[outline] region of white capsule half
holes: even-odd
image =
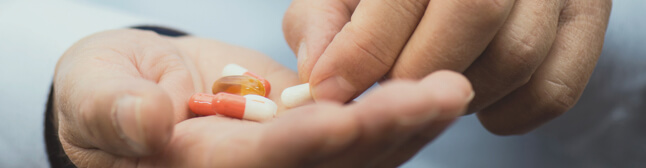
[[[277,105],[272,101],[262,96],[249,94],[251,95],[246,95],[244,96],[246,100],[245,103],[245,108],[243,118],[248,120],[257,121],[264,121],[268,120],[272,118],[276,115],[277,109]]]
[[[244,74],[249,71],[245,68],[239,65],[235,64],[228,64],[223,68],[222,75],[223,76],[229,76],[240,75],[244,75]]]
[[[290,108],[299,106],[311,103],[313,102],[313,99],[310,91],[310,87],[309,83],[305,83],[305,84],[298,85],[287,88],[282,92],[281,97],[282,102],[286,107]]]

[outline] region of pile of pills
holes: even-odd
[[[276,115],[277,109],[277,105],[272,101],[266,97],[270,94],[271,88],[270,83],[265,79],[236,64],[229,64],[224,67],[221,78],[215,81],[212,87],[212,94],[204,93],[197,93],[192,96],[189,101],[189,107],[192,112],[201,115],[214,115],[218,114],[234,118],[256,121],[264,121],[272,118]]]
[[[228,64],[223,68],[222,77],[215,81],[212,87],[212,94],[204,93],[197,93],[192,96],[189,101],[189,107],[192,112],[199,115],[214,115],[218,114],[234,118],[255,121],[265,121],[275,117],[277,110],[277,105],[271,100],[267,98],[271,90],[271,85],[267,80],[259,76],[236,64]],[[289,108],[298,106],[313,102],[310,91],[310,85],[307,83],[286,88],[280,96],[284,105]]]

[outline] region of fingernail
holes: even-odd
[[[297,59],[297,68],[299,72],[299,77],[303,82],[307,82],[309,79],[309,78],[304,72],[310,71],[306,69],[306,65],[308,57],[306,44],[303,41],[298,48]]]
[[[334,76],[324,80],[315,86],[314,86],[312,95],[315,101],[324,100],[340,101],[345,102],[354,96],[357,92],[355,87],[349,82],[340,76]]]
[[[113,114],[113,125],[121,139],[125,141],[131,148],[134,152],[140,154],[144,154],[146,151],[144,144],[145,138],[143,133],[143,129],[141,125],[140,108],[141,110],[141,98],[130,95],[126,95],[116,100],[115,105],[112,112]]]
[[[475,95],[475,91],[471,90],[468,96],[465,100],[466,100],[464,108],[461,111],[460,115],[464,115],[471,114],[468,110],[469,110],[469,107],[472,100],[474,99]]]
[[[297,55],[298,61],[305,61],[308,57],[306,44],[303,42],[302,42],[299,47],[299,49]]]
[[[466,102],[469,103],[473,100],[475,96],[475,92],[473,91],[471,91],[470,95],[467,97]]]

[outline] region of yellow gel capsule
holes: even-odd
[[[212,93],[215,94],[223,92],[240,95],[245,96],[243,95],[253,94],[262,96],[266,95],[264,86],[261,81],[253,77],[248,76],[244,75],[235,75],[231,76],[225,76],[215,81],[212,87]]]

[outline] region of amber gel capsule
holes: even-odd
[[[244,95],[253,94],[263,96],[267,96],[265,88],[261,81],[253,77],[244,75],[235,75],[233,76],[225,76],[215,81],[212,87],[212,93],[216,94],[220,92],[224,92],[244,96]]]
[[[249,76],[257,79],[262,83],[264,87],[265,93],[264,95],[267,96],[270,94],[271,90],[271,86],[269,82],[269,81],[258,75],[248,71],[247,69],[239,65],[235,64],[227,64],[224,68],[223,67],[222,76],[229,76],[240,75]]]
[[[221,92],[217,94],[197,93],[192,96],[189,101],[189,107],[192,112],[201,115],[213,115],[220,114],[225,116],[239,119],[243,119],[255,121],[263,121],[271,119],[275,116],[277,109],[277,105],[271,100],[261,96],[252,94],[243,96]]]

